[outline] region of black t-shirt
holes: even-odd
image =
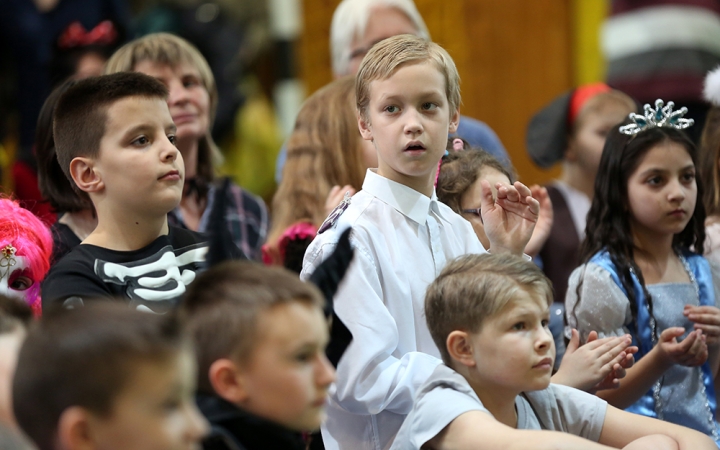
[[[208,248],[205,238],[198,233],[170,226],[168,235],[161,236],[145,247],[135,251],[117,251],[89,244],[80,244],[53,266],[42,283],[42,300],[44,308],[60,304],[70,307],[92,299],[113,297],[126,298],[131,306],[139,310],[163,313],[174,307],[186,290],[186,286],[194,280],[197,272],[205,268],[205,256]]]

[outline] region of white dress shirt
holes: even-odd
[[[424,316],[425,290],[450,260],[467,253],[486,253],[469,222],[438,201],[434,192],[431,198],[368,170],[362,190],[351,198],[351,203],[332,228],[317,236],[306,251],[301,278],[306,279],[324,259],[332,253],[343,230],[352,226],[351,242],[355,250],[355,256],[334,299],[335,311],[351,332],[354,338],[339,363],[336,383],[331,388],[327,422],[321,428],[326,449],[381,450],[389,448],[405,417],[412,408],[415,393],[441,361],[439,353],[430,335]]]

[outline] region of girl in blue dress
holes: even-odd
[[[639,349],[635,363],[618,389],[597,392],[616,407],[690,427],[708,434],[719,444],[714,384],[720,353],[720,310],[716,306],[716,296],[709,264],[703,257],[705,211],[701,201],[702,185],[696,174],[696,149],[681,129],[693,125],[691,120],[682,119],[685,108],[674,112],[672,101],[666,105],[659,99],[654,108],[646,104],[644,115],[631,114],[624,123],[612,129],[605,144],[596,181],[593,202],[587,218],[586,237],[581,250],[581,265],[571,274],[566,299],[568,328],[577,328],[584,340],[592,330],[602,337],[630,333]]]

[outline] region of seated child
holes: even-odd
[[[51,269],[42,287],[44,302],[69,306],[82,303],[84,299],[116,297],[124,298],[134,307],[145,311],[164,312],[172,308],[203,266],[207,247],[200,235],[192,231],[168,226],[167,213],[178,205],[182,196],[184,172],[183,158],[175,145],[175,127],[166,104],[167,88],[155,78],[138,73],[118,73],[83,80],[68,88],[58,101],[54,116],[54,134],[57,157],[62,169],[75,188],[87,193],[96,211],[98,225],[86,239]]]
[[[195,363],[190,342],[184,334],[176,317],[138,312],[118,302],[95,302],[74,310],[58,310],[46,315],[28,334],[19,354],[13,387],[13,403],[15,416],[19,425],[41,450],[109,449],[138,450],[175,450],[195,448],[207,430],[207,423],[198,412],[192,398],[195,387]]]
[[[537,266],[515,255],[488,255],[467,255],[449,263],[428,289],[425,304],[427,323],[433,338],[441,352],[444,364],[438,366],[419,391],[412,409],[394,441],[392,449],[469,449],[544,448],[707,449],[716,449],[710,438],[694,430],[616,409],[597,397],[575,389],[549,383],[555,351],[552,336],[548,329],[549,307],[553,300],[550,282]]]
[[[41,312],[40,284],[49,269],[53,245],[52,237],[47,226],[31,212],[10,199],[0,199],[0,295],[16,298],[24,301],[31,307],[35,315],[39,316]]]
[[[0,423],[10,427],[16,426],[12,410],[12,381],[16,363],[17,355],[19,351],[33,317],[30,307],[23,301],[0,294],[0,356],[0,403]]]
[[[323,312],[324,297],[312,284],[301,282],[293,273],[278,267],[269,267],[249,262],[229,261],[213,267],[201,275],[189,288],[180,308],[187,321],[189,331],[194,337],[198,363],[198,406],[212,425],[213,433],[204,443],[205,450],[241,448],[248,450],[263,449],[305,449],[306,445],[301,433],[318,429],[323,420],[328,389],[334,378],[334,370],[324,354],[328,339],[328,328]]]

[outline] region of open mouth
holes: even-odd
[[[405,151],[423,151],[427,149],[421,144],[423,143],[416,142],[412,142],[405,146],[404,152]]]

